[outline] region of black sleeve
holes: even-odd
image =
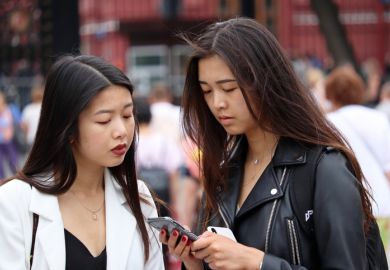
[[[366,243],[364,229],[364,215],[357,180],[349,169],[348,163],[345,157],[339,152],[334,151],[324,155],[318,166],[316,174],[316,182],[314,198],[314,223],[316,242],[319,253],[319,257],[322,263],[321,269],[353,269],[358,270],[367,268],[366,251]]]
[[[366,242],[365,238],[363,212],[357,180],[348,168],[349,168],[346,158],[340,153],[335,150],[324,155],[318,165],[316,173],[314,197],[314,221],[315,239],[321,264],[320,269],[325,270],[335,269],[342,270],[348,270],[352,269],[357,270],[367,269],[366,250]],[[291,264],[285,260],[269,254],[265,254],[263,263],[262,270],[303,270],[308,268]]]

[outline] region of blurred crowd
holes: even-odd
[[[358,158],[374,200],[373,209],[382,231],[384,243],[388,251],[390,243],[390,125],[390,60],[383,69],[375,59],[369,59],[361,64],[361,68],[358,72],[350,65],[333,68],[331,62],[323,63],[314,56],[292,57],[293,65],[299,78],[313,94],[318,104],[329,119],[345,138]],[[202,176],[198,164],[200,153],[195,145],[184,136],[180,122],[181,116],[180,101],[175,100],[168,86],[159,82],[151,88],[149,96],[135,96],[135,111],[139,124],[139,132],[137,152],[136,156],[138,173],[165,203],[160,203],[160,214],[173,217],[180,222],[193,228],[196,222],[195,218],[202,186]],[[17,89],[5,78],[0,76],[0,180],[15,173],[22,165],[32,145],[39,120],[41,104],[44,90],[42,76],[36,76],[30,80],[30,87]],[[165,257],[170,269],[175,269],[180,263],[173,258]]]

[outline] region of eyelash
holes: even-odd
[[[235,86],[234,88],[227,89],[223,89],[224,92],[231,92],[235,90],[236,90]]]
[[[97,123],[102,125],[107,124],[112,120],[110,119],[111,120],[97,122]],[[132,118],[132,115],[127,115],[129,116],[123,116],[124,119],[127,119]]]

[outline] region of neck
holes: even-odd
[[[280,137],[272,133],[266,132],[265,133],[264,131],[260,133],[255,135],[249,136],[247,136],[248,145],[248,149],[247,158],[252,161],[258,160],[262,160],[267,159],[272,157],[276,148],[277,143]]]
[[[80,170],[77,175],[75,181],[70,189],[75,192],[80,193],[92,195],[102,192],[104,188],[104,170]]]

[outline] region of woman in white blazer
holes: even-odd
[[[0,188],[0,270],[71,270],[106,269],[110,270],[133,269],[164,269],[161,246],[158,241],[158,233],[146,223],[146,218],[158,216],[153,200],[145,184],[136,178],[134,155],[136,144],[135,136],[136,122],[133,116],[133,87],[128,78],[118,69],[101,59],[93,56],[66,56],[57,61],[50,70],[47,78],[40,120],[35,141],[23,169],[11,180],[6,181]],[[33,230],[34,216],[38,217],[37,229]]]

